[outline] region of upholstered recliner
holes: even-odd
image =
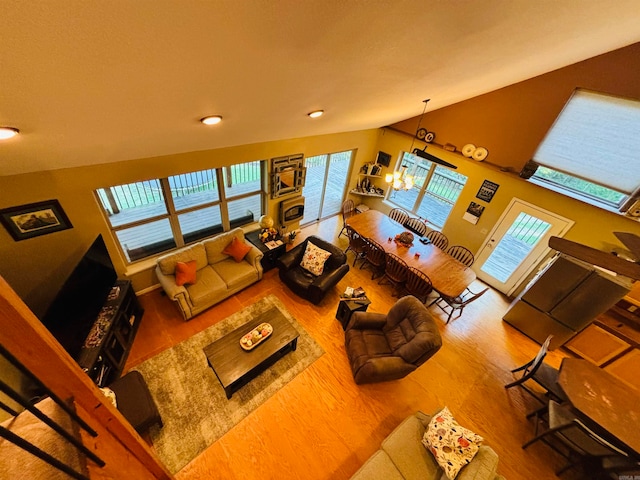
[[[402,378],[416,369],[440,349],[442,342],[436,323],[423,303],[413,296],[407,296],[398,300],[386,315],[377,313],[354,312],[345,330],[345,345],[355,382],[361,384],[393,380]]]
[[[309,236],[305,241],[278,258],[279,277],[293,292],[315,304],[319,304],[328,291],[334,287],[349,270],[345,253],[338,247],[315,236]],[[316,276],[300,265],[307,246],[309,242],[331,254],[325,262],[322,273]]]

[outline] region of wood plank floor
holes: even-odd
[[[296,296],[280,283],[276,269],[266,272],[263,280],[187,322],[182,320],[176,307],[157,290],[139,297],[146,311],[127,364],[130,368],[269,294],[275,294],[324,350],[325,354],[177,474],[178,480],[215,479],[348,479],[380,445],[382,441],[405,417],[418,410],[430,413],[447,405],[461,424],[481,434],[500,457],[499,472],[511,480],[552,479],[565,460],[540,442],[523,451],[521,444],[533,435],[533,423],[525,418],[527,412],[540,405],[521,388],[503,389],[512,378],[510,370],[532,358],[540,346],[501,320],[509,302],[503,295],[492,290],[465,309],[463,316],[445,326],[446,315],[436,307],[431,307],[443,337],[443,346],[438,353],[417,370],[402,380],[361,386],[354,383],[345,353],[343,331],[335,316],[339,294],[348,286],[363,286],[372,301],[369,311],[385,313],[394,303],[389,286],[379,286],[367,270],[352,269],[318,307]],[[326,239],[335,239],[341,227],[341,218],[334,217],[319,224],[304,228],[300,238],[315,233]],[[557,367],[565,353],[554,350],[547,358],[547,362]],[[342,237],[334,241],[346,249],[347,241]],[[578,478],[570,472],[563,479]]]

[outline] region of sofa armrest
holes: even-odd
[[[498,463],[498,455],[490,446],[482,445],[473,459],[469,464],[462,468],[456,477],[456,480],[494,480],[496,477],[499,478],[497,473]]]
[[[407,363],[401,357],[388,356],[390,357],[377,357],[368,359],[354,374],[354,378],[357,384],[394,380],[402,378],[409,374],[417,368],[415,365]]]
[[[191,303],[188,292],[184,286],[178,286],[175,282],[175,276],[171,275],[164,275],[161,271],[159,267],[156,267],[156,275],[160,283],[168,298],[177,303],[184,319],[187,320],[193,316]]]
[[[259,279],[261,279],[263,274],[263,270],[262,266],[261,261],[264,255],[258,248],[245,240],[245,243],[250,246],[251,246],[251,250],[247,253],[244,259],[246,261],[254,267],[259,273]]]
[[[314,280],[310,286],[310,289],[317,289],[323,292],[325,292],[334,287],[340,280],[349,270],[349,265],[344,264],[335,270],[330,271],[319,276]]]
[[[354,329],[379,329],[385,325],[387,316],[385,314],[357,311],[352,314],[349,322],[345,330]]]

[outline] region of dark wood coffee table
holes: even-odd
[[[225,391],[228,400],[232,397],[232,393],[263,371],[287,353],[296,350],[299,334],[278,308],[275,307],[266,312],[203,348],[209,365],[213,370]],[[245,351],[240,344],[241,337],[263,322],[270,323],[273,328],[273,333],[265,340],[250,351]]]

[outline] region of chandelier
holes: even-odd
[[[402,190],[410,190],[413,186],[413,177],[406,174],[407,167],[403,166],[400,171],[397,170],[392,173],[387,173],[385,176],[385,182],[391,186],[395,191]]]

